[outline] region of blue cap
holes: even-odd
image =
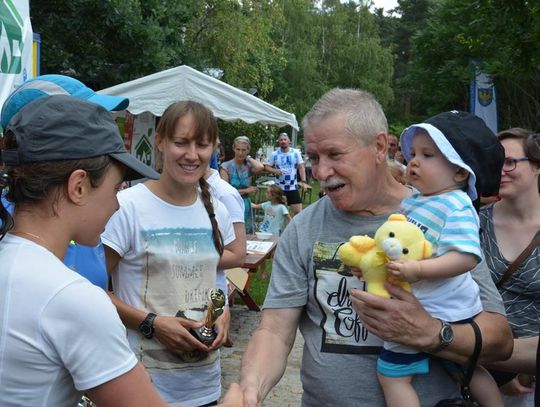
[[[129,104],[129,99],[123,97],[98,94],[76,79],[64,75],[52,74],[35,77],[25,82],[15,89],[6,100],[2,108],[0,124],[4,129],[13,116],[29,103],[46,96],[59,95],[68,95],[100,105],[110,111],[114,111],[126,109]]]

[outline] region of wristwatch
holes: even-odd
[[[436,353],[444,349],[453,341],[454,337],[454,333],[451,324],[445,321],[439,319],[442,325],[441,329],[439,333],[439,342],[438,346],[430,353]]]
[[[139,330],[144,337],[148,339],[152,339],[154,334],[154,321],[157,315],[153,313],[149,313],[145,318],[140,324],[138,327]]]

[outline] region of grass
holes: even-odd
[[[267,259],[266,266],[268,278],[266,279],[261,279],[262,267],[259,267],[257,273],[252,273],[250,277],[250,286],[249,291],[252,297],[257,304],[260,305],[264,302],[270,278],[272,267],[272,261]],[[311,184],[312,188],[311,198],[312,197],[311,203],[315,202],[318,198],[319,190],[319,184],[314,179]],[[309,205],[309,200],[306,195],[304,198],[304,208]],[[238,299],[238,303],[242,303],[242,299]]]

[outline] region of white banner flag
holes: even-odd
[[[470,86],[471,112],[484,120],[486,124],[494,133],[498,133],[497,114],[497,108],[495,87],[492,81],[491,76],[476,69],[475,72],[475,77]]]
[[[33,35],[29,11],[29,0],[0,0],[0,110],[5,100],[14,89],[26,80],[33,77]]]

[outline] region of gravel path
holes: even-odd
[[[241,358],[252,333],[259,324],[262,312],[255,312],[240,304],[235,304],[231,309],[231,338],[234,344],[233,348],[222,348],[221,354],[222,374],[222,382],[224,391],[229,388],[230,383],[239,381],[240,367]],[[269,394],[263,404],[266,407],[295,407],[300,405],[301,396],[302,392],[299,373],[301,361],[303,343],[303,339],[299,331],[296,337],[296,341],[289,357],[287,367],[284,375],[280,381]]]

